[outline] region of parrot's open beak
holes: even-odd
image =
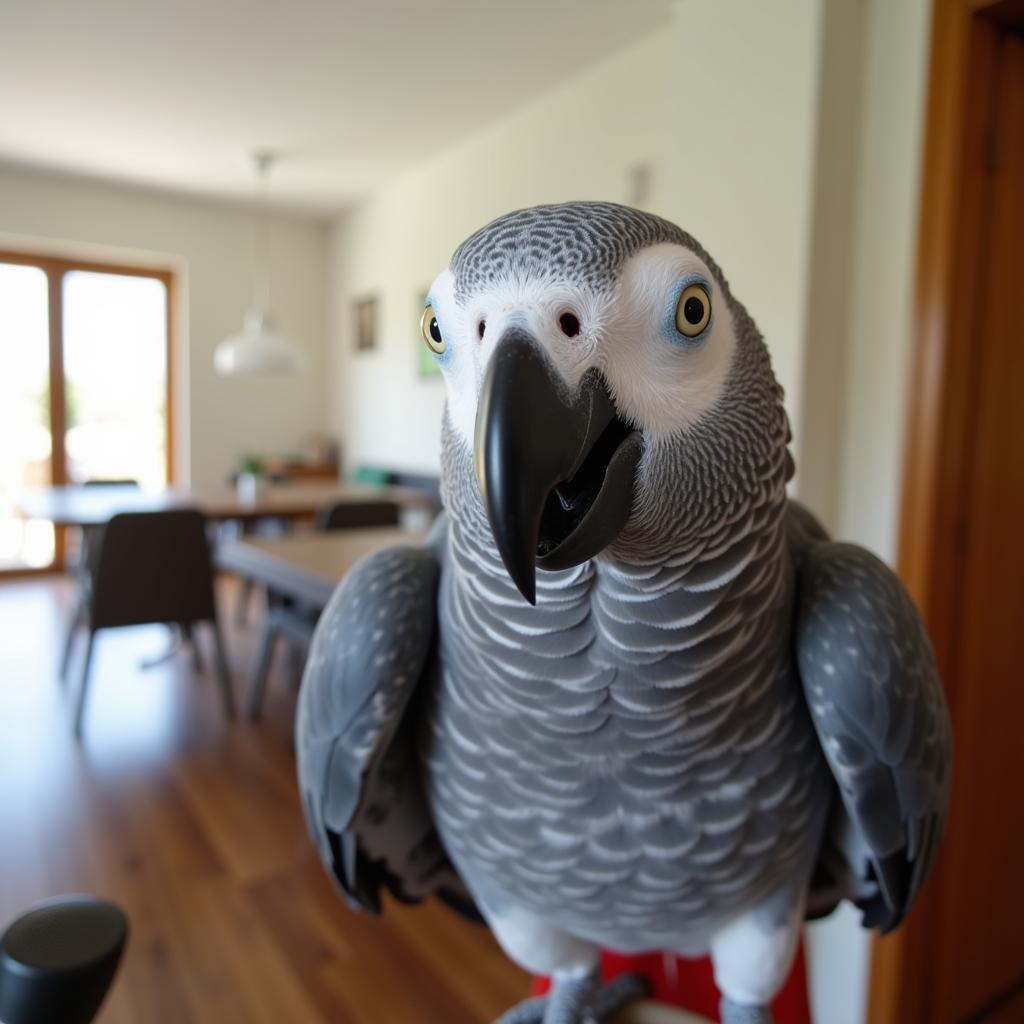
[[[536,340],[523,328],[509,327],[498,342],[487,369],[480,398],[475,431],[476,471],[491,528],[507,571],[526,600],[535,604],[536,567],[552,570],[570,568],[598,554],[619,534],[631,511],[636,470],[643,447],[641,435],[618,418],[606,382],[597,370],[589,370],[574,393],[554,368]]]

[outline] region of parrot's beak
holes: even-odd
[[[475,430],[476,471],[485,507],[498,550],[514,583],[530,604],[535,604],[536,567],[552,570],[574,567],[599,553],[619,534],[632,509],[635,474],[643,448],[642,436],[618,418],[604,378],[595,370],[587,371],[575,393],[561,377],[534,338],[521,327],[509,327],[498,342],[487,368],[480,399]]]

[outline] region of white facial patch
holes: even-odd
[[[718,401],[736,349],[733,320],[725,298],[709,269],[692,251],[674,243],[664,243],[642,250],[627,261],[605,318],[599,365],[611,387],[620,416],[644,429],[650,440],[657,441],[681,432],[702,418]],[[711,323],[698,339],[684,339],[674,330],[675,303],[682,281],[703,284],[710,293]]]
[[[470,297],[463,307],[455,301],[453,275],[446,269],[436,280],[429,293],[447,349],[440,361],[447,387],[449,416],[457,435],[472,449],[478,400],[488,362],[499,339],[510,326],[520,326],[535,337],[570,387],[575,387],[586,370],[597,362],[597,352],[607,300],[603,296],[550,279],[500,279],[485,291]],[[571,337],[564,332],[560,317],[570,313],[580,323],[579,333]]]
[[[455,300],[453,274],[446,269],[431,287],[430,298],[447,348],[441,363],[448,390],[448,412],[456,434],[472,449],[478,400],[488,359],[506,327],[520,325],[534,336],[568,384],[574,388],[587,369],[596,365],[607,379],[621,417],[642,429],[653,442],[687,429],[715,406],[730,368],[735,347],[732,316],[710,269],[690,250],[675,243],[664,243],[642,250],[628,260],[613,291],[598,294],[554,279],[502,279],[460,305]],[[675,331],[675,303],[683,283],[698,282],[708,290],[712,319],[699,339],[686,339]],[[571,314],[579,322],[579,333],[569,337],[561,323],[562,314]]]

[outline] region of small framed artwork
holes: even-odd
[[[423,312],[427,304],[428,292],[424,288],[417,296],[414,324],[418,372],[419,378],[441,378],[441,371],[439,363],[424,341],[419,328]]]
[[[375,349],[377,342],[377,299],[374,295],[356,301],[354,305],[355,321],[355,346],[357,350],[362,351]]]

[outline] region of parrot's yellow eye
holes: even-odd
[[[710,297],[705,289],[699,284],[691,284],[684,289],[680,295],[676,309],[675,322],[677,330],[686,337],[692,338],[701,334],[710,322],[711,310]]]
[[[434,354],[439,355],[445,353],[446,346],[432,306],[427,305],[421,319],[421,333],[428,346]]]

